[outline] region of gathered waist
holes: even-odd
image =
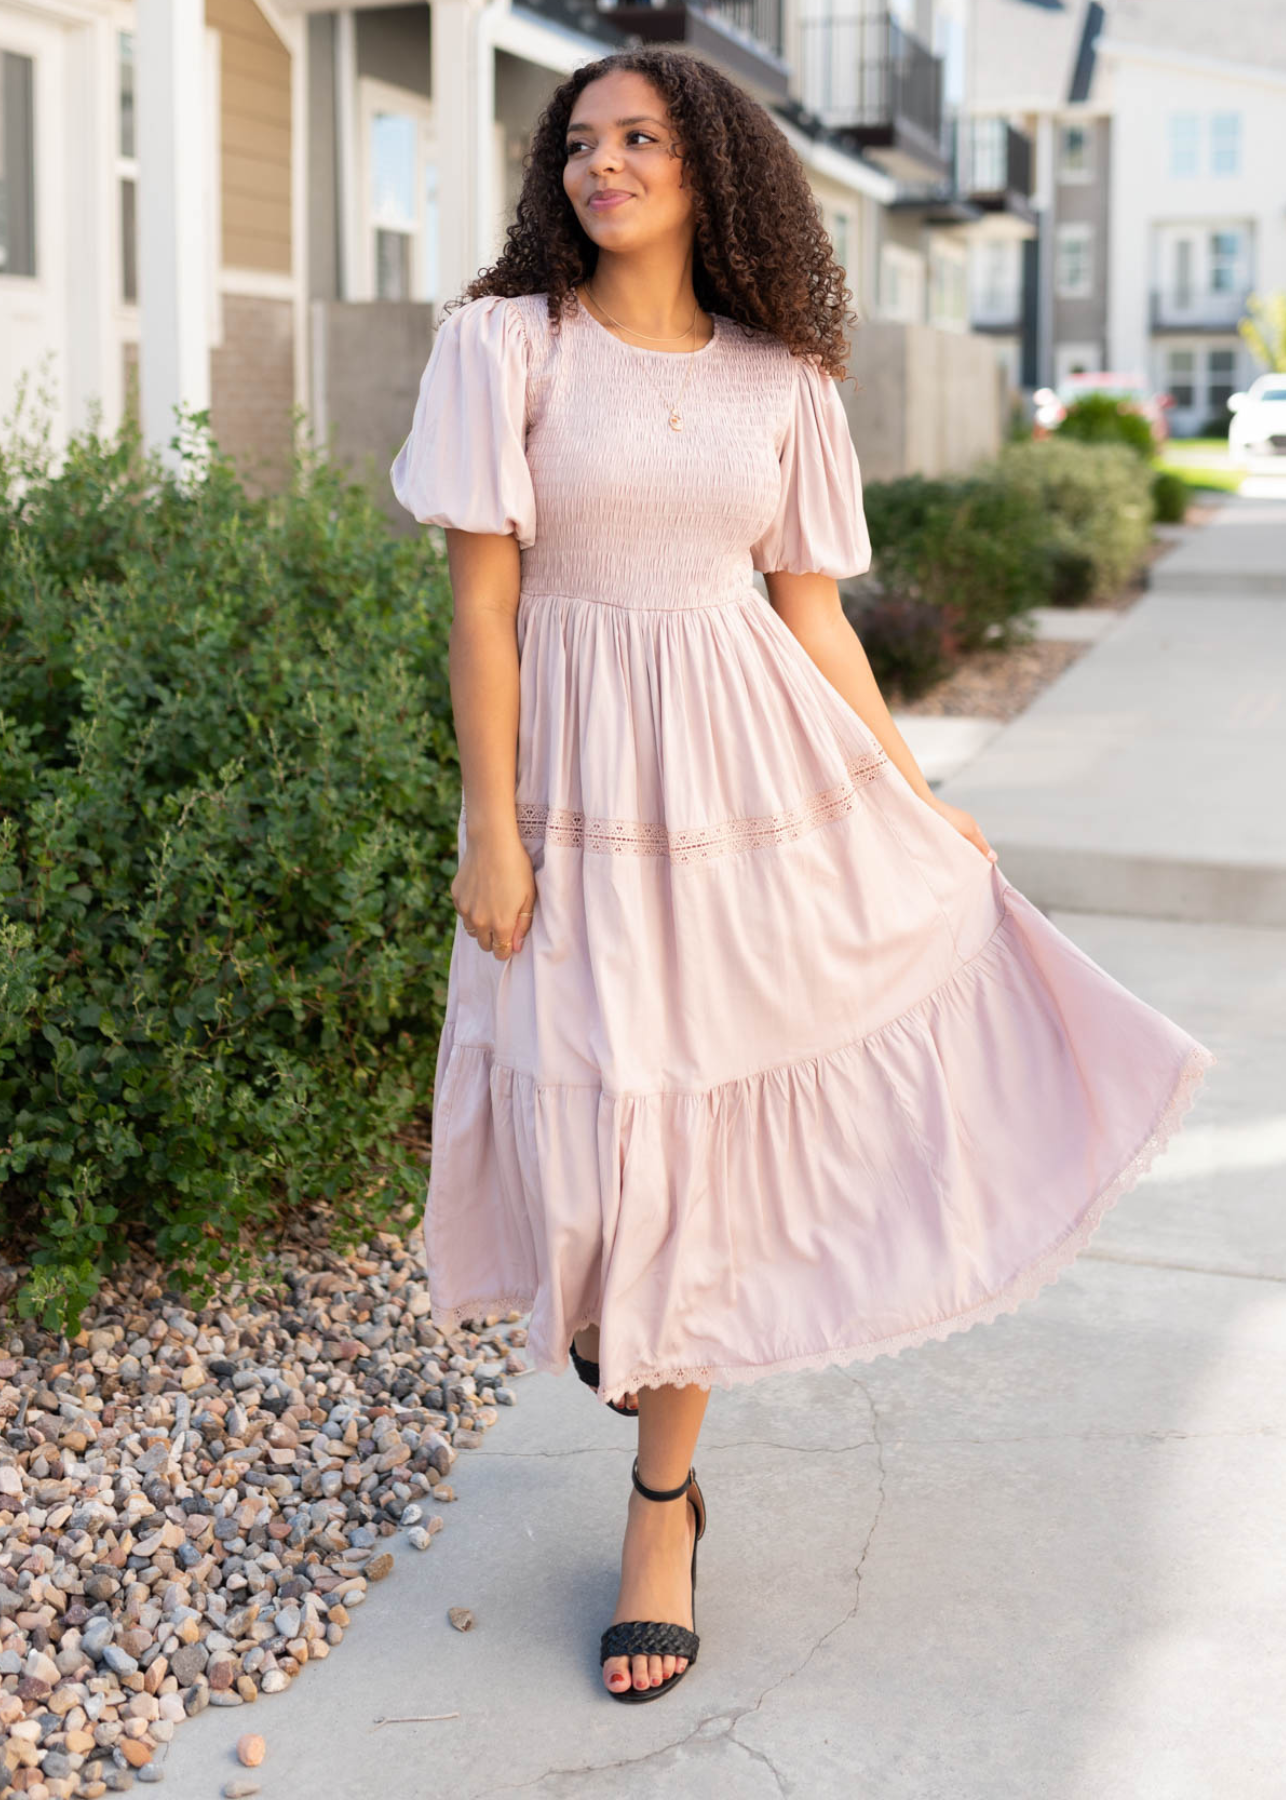
[[[762,599],[757,589],[752,583],[739,581],[735,586],[713,595],[705,594],[702,598],[670,600],[651,596],[634,596],[622,598],[615,594],[574,592],[550,587],[520,586],[519,607],[531,601],[548,600],[609,607],[619,610],[645,612],[684,612],[728,607]]]

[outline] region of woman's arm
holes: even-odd
[[[445,529],[453,602],[449,642],[449,680],[465,803],[466,852],[452,886],[453,901],[482,948],[501,956],[519,948],[530,922],[521,909],[534,908],[535,894],[532,865],[518,833],[515,796],[520,687],[516,621],[520,582],[520,555],[516,536]]]
[[[830,683],[862,719],[915,792],[995,861],[995,854],[970,814],[939,799],[934,793],[887,708],[858,635],[843,611],[835,578],[814,573],[771,572],[764,575],[771,605]]]

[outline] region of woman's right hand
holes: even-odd
[[[466,849],[449,890],[465,930],[475,938],[480,948],[505,961],[520,948],[529,928],[536,901],[536,886],[531,858],[514,829],[493,836],[469,834],[466,827]]]

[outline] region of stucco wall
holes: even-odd
[[[941,331],[926,325],[876,320],[864,323],[853,336],[850,370],[856,380],[839,384],[866,480],[886,480],[910,473],[936,474],[965,472],[1000,449],[1007,413],[1006,382],[992,343],[984,337]]]
[[[335,460],[366,481],[395,524],[414,529],[409,516],[394,499],[388,479],[389,466],[410,429],[420,379],[433,339],[433,309],[429,304],[391,301],[362,303],[317,300],[311,308],[314,354],[325,388],[325,435]]]

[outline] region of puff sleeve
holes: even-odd
[[[519,312],[505,297],[487,295],[465,302],[440,320],[421,380],[411,428],[390,469],[396,499],[420,522],[484,533],[515,534],[522,549],[535,542],[536,514],[534,487],[525,453],[525,428],[528,343]]]
[[[793,356],[794,387],[780,454],[781,488],[777,511],[769,526],[752,547],[752,566],[761,572],[819,573],[841,578],[867,572],[873,559],[863,505],[860,467],[836,381],[808,360]]]

